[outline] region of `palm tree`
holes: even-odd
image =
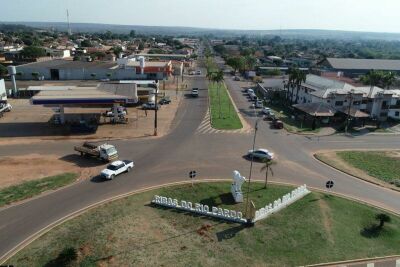
[[[389,89],[390,86],[395,82],[396,78],[396,77],[395,73],[389,71],[389,72],[384,73],[383,78],[382,76],[382,81],[384,89]]]
[[[219,102],[219,118],[221,118],[221,103],[220,90],[221,84],[224,80],[224,74],[222,70],[218,70],[220,71],[215,72],[212,78],[213,82],[216,83],[217,83],[217,90]]]
[[[298,69],[297,68],[297,73],[295,81],[295,83],[297,87],[296,99],[296,103],[298,103],[298,101],[299,91],[302,83],[306,81],[306,74],[305,72]]]
[[[290,104],[294,103],[293,102],[294,85],[294,81],[295,81],[297,76],[297,72],[295,68],[289,68],[288,72],[289,76],[287,87],[288,89],[288,98],[289,96],[289,90],[291,86],[292,90],[290,96]]]
[[[265,184],[264,188],[267,188],[268,175],[269,171],[273,177],[273,171],[271,166],[277,164],[276,161],[266,159],[263,161],[264,165],[261,169],[261,172],[265,171]]]

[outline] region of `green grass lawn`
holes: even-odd
[[[243,126],[238,115],[235,110],[227,91],[226,87],[220,83],[220,85],[213,83],[209,83],[209,92],[211,115],[211,123],[213,128],[218,129],[224,129],[228,130],[237,129],[241,129]]]
[[[348,163],[354,167],[360,169],[364,171],[369,175],[389,183],[393,183],[396,180],[400,180],[400,157],[389,156],[388,152],[380,151],[341,151],[336,153],[340,158]]]
[[[61,187],[71,183],[76,180],[78,174],[72,173],[67,173],[58,175],[47,177],[41,179],[29,181],[16,185],[0,189],[0,207],[11,203],[29,198],[38,195],[43,192],[49,190],[53,190]]]
[[[149,204],[155,194],[238,210],[243,210],[243,205],[233,204],[230,192],[230,183],[201,183],[194,186],[184,185],[159,189],[135,195],[100,206],[55,228],[41,237],[19,252],[6,263],[18,266],[83,266],[263,266],[294,266],[359,258],[399,254],[400,248],[400,218],[390,214],[391,222],[385,224],[379,234],[373,237],[364,235],[363,229],[376,222],[375,215],[381,211],[361,204],[340,198],[319,193],[312,193],[267,219],[257,222],[253,228],[171,209],[154,206]],[[253,183],[251,187],[251,197],[258,209],[288,192],[293,188],[280,186],[269,186],[266,191],[261,183]]]

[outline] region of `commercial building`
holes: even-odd
[[[365,59],[343,58],[326,58],[326,60],[322,61],[319,65],[321,71],[339,72],[344,74],[344,76],[351,77],[357,77],[366,73],[371,70],[390,71],[400,74],[400,60],[373,59]]]
[[[372,118],[380,121],[384,121],[389,117],[396,119],[400,119],[399,113],[400,103],[400,90],[387,90],[377,87],[356,87],[351,84],[310,74],[306,76],[306,81],[300,86],[287,86],[287,100],[293,104],[322,103],[327,104],[339,111],[345,112],[349,109],[352,109],[367,113]]]
[[[143,57],[138,62],[135,57],[131,59],[123,58],[116,61],[94,61],[90,62],[84,61],[76,61],[61,59],[59,59],[41,62],[37,62],[21,65],[16,67],[17,71],[17,79],[26,80],[37,79],[39,78],[45,80],[100,80],[104,79],[115,80],[153,80],[157,79],[160,80],[167,79],[172,73],[172,65],[171,61],[150,61],[146,62]]]

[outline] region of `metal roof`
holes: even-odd
[[[98,68],[105,69],[110,69],[118,65],[116,64],[118,63],[111,61],[94,61],[90,62],[82,61],[76,61],[60,59],[56,59],[52,60],[39,62],[35,62],[17,66],[17,69],[26,67],[31,68],[42,68],[65,69],[100,69]]]
[[[335,115],[336,111],[331,105],[321,102],[312,102],[314,103],[297,104],[293,105],[293,107],[302,111],[312,116],[321,117],[332,117]]]
[[[115,95],[110,93],[94,89],[83,89],[79,90],[74,90],[52,91],[43,91],[39,93],[31,98],[31,104],[36,105],[58,105],[89,104],[107,104],[122,103],[126,103],[128,97],[119,95]]]
[[[385,70],[400,71],[400,60],[373,59],[363,59],[343,58],[326,58],[327,62],[331,65],[332,68],[337,69],[344,69],[369,70],[373,69],[376,70]]]

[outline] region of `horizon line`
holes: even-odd
[[[206,30],[229,31],[249,31],[253,32],[272,31],[332,31],[338,32],[357,33],[364,33],[385,34],[400,34],[400,32],[381,32],[377,31],[357,30],[328,29],[318,28],[295,28],[273,29],[245,29],[223,28],[210,28],[198,26],[181,26],[165,25],[167,26],[161,25],[151,25],[129,24],[103,23],[91,22],[70,22],[71,25],[76,24],[90,24],[101,25],[124,26],[129,26],[136,27],[134,26],[145,27],[151,27],[174,28],[191,29]],[[0,21],[0,24],[8,24],[31,23],[46,23],[50,24],[52,23],[63,24],[67,25],[69,23],[62,21],[24,21],[18,20],[20,21]]]

